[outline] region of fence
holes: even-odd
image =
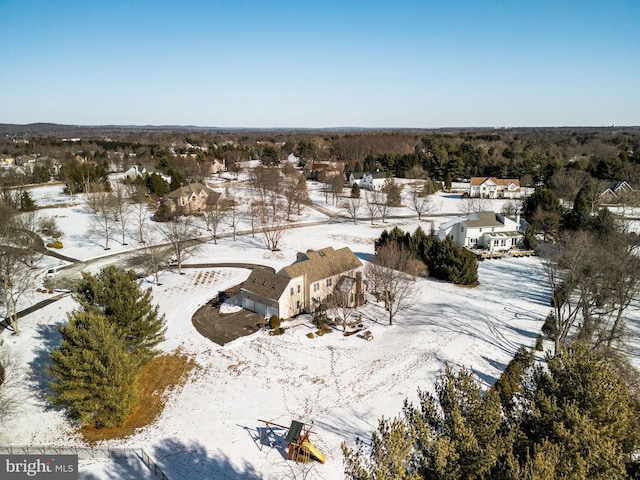
[[[96,448],[81,446],[0,446],[0,454],[19,455],[77,455],[79,459],[90,459],[95,458],[116,459],[119,457],[125,457],[136,456],[159,480],[169,480],[169,478],[146,452],[140,448],[114,448],[102,447]]]

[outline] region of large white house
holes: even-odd
[[[363,265],[348,247],[337,250],[329,247],[318,250],[308,250],[303,253],[298,253],[296,261],[276,272],[265,269],[255,269],[241,287],[243,308],[268,317],[275,315],[285,319],[304,312],[312,312],[330,295],[337,295],[344,304],[355,306],[363,305],[364,295],[362,273]]]
[[[473,249],[483,249],[492,252],[503,252],[515,248],[521,248],[524,236],[520,231],[520,224],[518,216],[515,221],[498,213],[489,211],[471,213],[466,218],[457,218],[441,225],[438,230],[438,236],[442,241],[449,236],[457,246]]]
[[[388,174],[384,172],[366,172],[362,173],[351,173],[349,177],[349,187],[353,187],[356,182],[360,189],[373,190],[380,190],[384,185],[388,177]]]
[[[518,179],[500,179],[493,177],[472,177],[470,184],[469,197],[474,198],[495,198],[512,199],[521,197],[521,191],[519,181]]]

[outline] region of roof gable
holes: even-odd
[[[286,289],[291,279],[275,273],[266,269],[256,268],[252,272],[247,280],[242,285],[242,289],[265,298],[278,300]]]
[[[312,282],[337,275],[347,271],[357,269],[363,265],[348,247],[336,250],[331,247],[318,250],[308,250],[303,254],[299,254],[296,262],[280,270],[278,274],[291,278],[306,275],[309,282]]]
[[[515,179],[511,178],[501,179],[494,177],[471,177],[471,186],[482,186],[480,185],[496,186],[509,187],[510,184],[514,184],[515,188],[520,188],[519,179]]]
[[[211,190],[202,184],[200,183],[193,183],[181,187],[169,193],[166,197],[173,198],[179,198],[189,196],[194,193],[199,196],[203,191],[210,195]]]

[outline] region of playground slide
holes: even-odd
[[[302,450],[308,453],[315,458],[321,463],[325,462],[326,458],[312,443],[307,440],[302,442],[301,447]]]

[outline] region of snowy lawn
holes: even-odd
[[[470,367],[486,385],[493,383],[519,345],[532,345],[548,310],[548,294],[538,258],[523,258],[480,263],[480,285],[472,290],[429,279],[418,279],[419,294],[409,308],[398,314],[395,325],[389,326],[383,306],[370,301],[359,312],[374,338],[369,343],[356,335],[345,337],[338,331],[310,339],[305,334],[314,330],[310,317],[304,315],[283,324],[288,329],[281,337],[259,332],[221,347],[200,336],[191,325],[191,315],[220,291],[244,281],[249,270],[224,268],[188,269],[184,275],[164,271],[160,287],[147,282],[168,323],[166,352],[179,348],[193,356],[199,366],[185,386],[168,395],[166,407],[159,420],[124,440],[107,442],[99,446],[141,448],[150,454],[170,478],[193,479],[212,478],[279,478],[298,477],[331,479],[342,478],[341,442],[353,443],[356,437],[367,437],[381,415],[398,415],[405,397],[415,401],[417,388],[431,389],[446,364]],[[20,336],[1,335],[5,343],[25,366],[24,401],[21,410],[7,421],[3,442],[15,445],[75,445],[81,441],[62,410],[50,407],[45,400],[46,382],[43,372],[49,351],[60,342],[56,325],[76,306],[68,296],[22,319]],[[221,238],[216,246],[210,241],[192,262],[243,262],[263,264],[279,268],[292,262],[297,251],[313,248],[349,246],[364,261],[373,253],[373,240],[393,224],[412,232],[418,224],[413,218],[391,223],[336,223],[292,229],[284,234],[279,252],[266,251],[260,237]],[[265,427],[258,418],[286,425],[293,419],[314,423],[313,443],[327,456],[326,464],[297,465],[285,460],[284,430],[268,436],[264,448],[259,441]],[[81,473],[92,479],[117,478],[140,466],[90,457],[81,461]]]

